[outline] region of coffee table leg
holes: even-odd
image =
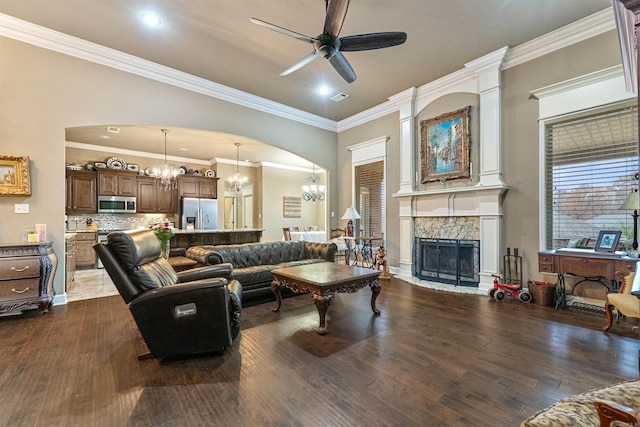
[[[316,332],[321,335],[324,335],[328,332],[326,328],[326,313],[331,301],[332,295],[319,295],[313,294],[314,301],[318,311],[319,315],[319,327]]]
[[[377,298],[381,291],[381,287],[377,279],[370,283],[370,285],[372,292],[371,303],[371,307],[374,313],[377,315],[381,314],[381,310],[377,309],[375,303]]]
[[[281,299],[280,284],[277,279],[273,279],[271,286],[271,289],[274,294],[276,299],[276,303],[272,309],[273,312],[278,312],[280,308],[281,304]]]

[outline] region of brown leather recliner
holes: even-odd
[[[242,286],[237,280],[233,280],[233,268],[230,263],[203,267],[176,273],[165,258],[160,257],[160,242],[150,229],[109,233],[107,240],[93,246],[108,273],[131,312],[152,356],[161,358],[224,350],[239,333],[242,291]]]

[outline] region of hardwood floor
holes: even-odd
[[[393,278],[376,300],[382,316],[372,316],[368,288],[353,294],[337,294],[327,314],[328,336],[317,335],[318,314],[309,294],[283,300],[280,313],[272,313],[270,303],[243,309],[242,332],[231,348],[219,355],[160,362],[155,359],[137,361],[136,355],[141,348],[135,323],[119,295],[80,301],[54,307],[43,317],[34,311],[0,320],[0,426],[394,426],[517,426],[524,418],[566,396],[638,376],[638,340],[631,331],[632,321],[614,326],[610,334],[600,332],[605,317],[524,304],[511,298],[499,303],[484,296],[448,293],[420,288]]]

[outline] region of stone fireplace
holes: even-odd
[[[400,263],[400,274],[428,280],[449,283],[455,286],[476,286],[483,290],[493,287],[493,274],[500,274],[500,260],[502,233],[501,219],[502,203],[507,187],[502,185],[492,186],[477,186],[415,192],[410,196],[401,198],[401,205],[408,208],[407,215],[402,223],[408,227],[401,227],[401,239],[410,241],[410,262],[406,264]],[[432,262],[422,257],[426,256],[422,243],[427,243],[428,249],[436,249],[451,253],[454,246],[456,262],[464,258],[463,274],[456,273],[450,274],[451,267],[441,266],[437,275],[432,272],[425,273],[423,261]],[[471,275],[469,268],[473,268]]]
[[[501,91],[501,66],[509,48],[505,47],[466,64],[463,69],[421,87],[409,89],[390,98],[399,110],[400,140],[400,189],[393,195],[399,205],[399,252],[398,273],[402,276],[416,278],[415,243],[418,239],[477,240],[479,250],[478,287],[480,291],[487,290],[493,286],[493,274],[500,274],[500,254],[503,246],[502,205],[508,187],[502,178]],[[420,113],[440,99],[453,94],[473,94],[478,97],[471,101],[473,114],[477,117],[477,124],[472,126],[471,137],[472,150],[469,179],[458,179],[425,185],[421,183],[419,163],[420,143],[417,134]],[[444,108],[439,114],[447,112]]]

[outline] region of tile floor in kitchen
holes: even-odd
[[[85,270],[77,270],[74,277],[74,280],[67,291],[67,302],[82,300],[101,297],[114,295],[118,295],[118,291],[107,273],[104,269],[87,269]]]

